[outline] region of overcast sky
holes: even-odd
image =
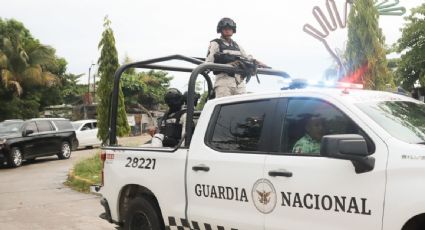
[[[87,74],[90,63],[96,63],[99,56],[98,44],[103,30],[103,17],[109,15],[115,35],[116,43],[121,63],[126,54],[135,61],[174,54],[180,54],[197,57],[205,57],[209,41],[217,37],[216,30],[217,22],[223,17],[230,17],[237,22],[237,32],[233,37],[245,50],[256,58],[276,69],[284,70],[295,78],[320,79],[323,75],[324,70],[332,64],[332,60],[322,44],[302,31],[303,24],[308,23],[315,25],[311,9],[316,5],[324,8],[326,0],[300,0],[294,1],[272,0],[253,1],[195,0],[120,0],[75,0],[71,1],[57,0],[16,0],[10,1],[1,0],[5,2],[0,8],[0,17],[5,18],[14,18],[24,23],[34,36],[44,44],[50,45],[57,50],[57,55],[65,58],[68,62],[68,72],[77,74],[82,73]],[[388,44],[393,44],[400,36],[400,29],[404,22],[403,17],[384,16],[379,20]],[[254,79],[248,85],[249,91],[279,90],[281,83],[277,78],[262,78],[262,83],[259,87]],[[170,73],[175,76],[172,86],[185,90],[189,75]],[[401,0],[400,4],[408,9],[420,5],[424,0]],[[341,44],[345,36],[346,30],[339,30],[335,36]],[[87,82],[87,76],[83,76],[80,81]],[[341,0],[335,0],[341,4]]]

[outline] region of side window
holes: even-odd
[[[26,127],[25,130],[31,130],[34,132],[32,133],[37,133],[38,131],[37,127],[35,123],[36,122],[29,122]]]
[[[65,130],[72,129],[73,131],[73,127],[70,121],[68,120],[54,120],[53,122],[55,123],[56,127],[60,130]]]
[[[51,121],[36,121],[36,122],[39,132],[42,132],[53,131],[53,128],[50,122]]]
[[[341,134],[362,134],[362,133],[355,123],[337,108],[327,102],[318,99],[300,98],[294,98],[288,100],[287,110],[282,131],[281,146],[281,152],[299,154],[320,154],[320,149],[321,139],[324,135]]]
[[[81,129],[81,131],[91,130],[92,128],[91,123],[85,123]]]
[[[93,129],[97,128],[97,122],[93,122],[92,125]]]
[[[216,119],[209,127],[207,144],[214,149],[226,151],[262,151],[261,142],[262,137],[266,132],[264,129],[266,122],[272,119],[271,114],[272,104],[272,100],[264,100],[260,101],[254,101],[235,104],[222,105],[220,108],[215,110],[215,115]]]

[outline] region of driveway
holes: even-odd
[[[0,229],[17,230],[32,229],[30,230],[47,229],[80,229],[103,230],[111,230],[116,229],[114,225],[107,222],[99,218],[99,214],[103,212],[103,209],[99,202],[100,197],[90,194],[85,194],[74,191],[62,184],[67,178],[67,173],[74,163],[84,158],[91,156],[96,153],[99,149],[84,150],[74,151],[70,159],[66,160],[60,160],[56,157],[48,157],[37,159],[35,163],[25,164],[19,168],[7,168],[0,165]]]

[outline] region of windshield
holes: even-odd
[[[9,122],[5,121],[7,122],[0,122],[0,133],[12,133],[19,132],[23,123],[24,122]]]
[[[73,125],[74,130],[78,130],[79,128],[82,124],[81,122],[72,122],[72,127]]]
[[[359,108],[394,137],[409,143],[419,143],[421,144],[425,142],[425,104],[421,103],[417,103],[410,101],[382,101],[378,102],[359,103],[355,105]]]

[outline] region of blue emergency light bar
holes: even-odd
[[[293,80],[289,80],[288,85],[280,89],[282,90],[295,89],[311,88],[309,87],[316,88],[334,88],[353,89],[363,89],[363,85],[361,84],[352,83],[348,82],[338,82],[330,81],[316,80],[296,79],[291,79]]]

